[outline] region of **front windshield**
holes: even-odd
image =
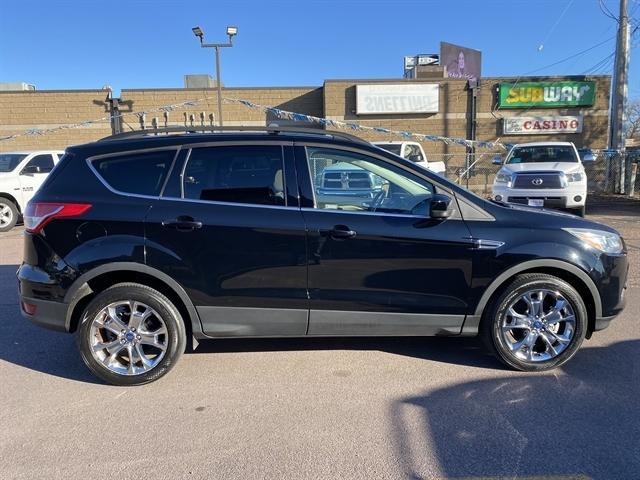
[[[401,149],[402,145],[400,144],[379,144],[375,145],[396,155],[400,156],[401,152]]]
[[[18,165],[26,156],[25,154],[0,154],[0,173],[7,173],[13,171]]]
[[[510,154],[506,162],[508,164],[532,163],[549,162],[569,162],[576,163],[578,160],[572,146],[550,146],[539,146],[515,147]]]

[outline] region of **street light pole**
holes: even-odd
[[[229,38],[228,43],[222,44],[212,44],[204,43],[204,33],[200,27],[196,25],[192,30],[195,36],[199,38],[202,48],[215,48],[216,66],[218,114],[218,122],[219,126],[223,126],[222,101],[221,73],[220,60],[220,48],[233,47],[232,39],[237,33],[238,29],[234,26],[228,26],[226,32]]]

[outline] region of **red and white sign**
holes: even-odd
[[[547,116],[525,117],[512,117],[504,118],[503,127],[504,125],[504,134],[509,135],[538,134],[573,133],[578,133],[582,132],[583,124],[583,115],[576,115],[574,116]]]

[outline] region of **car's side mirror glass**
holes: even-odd
[[[423,160],[421,155],[417,155],[417,154],[415,155],[411,155],[407,158],[411,161],[414,162],[420,162]]]
[[[582,162],[592,162],[596,161],[596,158],[594,154],[592,153],[585,153],[582,158]]]
[[[495,165],[502,165],[503,161],[503,157],[501,155],[497,155],[493,157],[492,162]]]
[[[435,194],[432,198],[430,204],[430,208],[429,212],[431,218],[436,219],[445,219],[450,217],[452,213],[452,199],[450,196],[443,194]]]

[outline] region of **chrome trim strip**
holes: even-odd
[[[420,215],[404,214],[398,214],[382,212],[356,211],[352,211],[333,209],[327,209],[315,208],[303,207],[300,211],[307,212],[326,212],[330,213],[351,214],[356,214],[374,216],[397,217],[408,218],[425,219],[429,219],[430,217]],[[457,220],[457,218],[450,218],[450,220]]]

